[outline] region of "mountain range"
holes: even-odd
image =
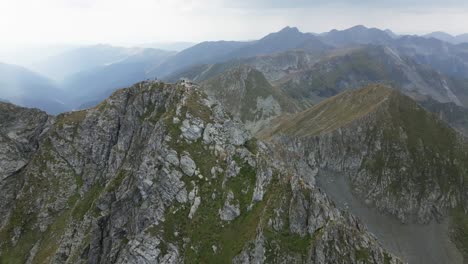
[[[29,70],[23,67],[7,64],[0,63],[0,78],[1,96],[4,100],[28,107],[34,107],[48,110],[51,113],[57,114],[67,110],[67,108],[63,100],[63,92],[59,89],[57,84],[53,81]]]
[[[382,30],[360,26],[356,26],[345,30],[333,30],[323,34],[302,33],[296,28],[287,27],[258,40],[242,42],[228,41],[202,42],[179,52],[173,52],[147,48],[127,48],[104,45],[88,46],[69,50],[34,64],[31,68],[65,92],[59,95],[59,101],[66,105],[62,110],[56,107],[49,109],[43,104],[26,105],[39,107],[52,113],[94,105],[108,96],[115,90],[143,80],[157,78],[173,82],[184,76],[199,81],[223,72],[230,65],[252,65],[259,70],[271,81],[276,81],[294,71],[303,71],[312,67],[316,62],[325,60],[331,56],[368,45],[383,47],[394,55],[394,60],[399,57],[406,61],[411,60],[412,66],[419,68],[426,67],[443,75],[438,79],[446,79],[450,92],[460,95],[451,98],[457,104],[464,104],[463,89],[449,87],[451,86],[462,87],[466,85],[465,77],[468,73],[468,49],[463,45],[456,45],[434,38],[396,35],[389,30]],[[438,101],[446,102],[447,95],[434,95]],[[295,65],[288,65],[284,63],[295,63],[291,60],[298,60]],[[418,86],[426,85],[423,81],[419,81]],[[4,99],[9,99],[7,95],[0,94]],[[206,76],[200,77],[201,72]]]
[[[73,50],[43,62],[42,75],[14,65],[0,64],[0,119],[0,263],[419,263],[465,263],[468,256],[468,47],[429,36],[400,36],[388,30],[356,26],[349,29],[318,34],[304,33],[290,26],[255,41],[221,41],[200,43],[179,52],[166,51],[149,48],[123,48],[100,45]],[[39,107],[47,111],[22,107]]]
[[[454,44],[468,43],[468,34],[463,34],[457,35],[455,36],[444,32],[438,31],[437,32],[433,32],[425,35],[423,37],[429,38],[433,38],[437,39]]]

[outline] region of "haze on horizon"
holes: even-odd
[[[387,29],[399,34],[424,34],[436,31],[443,31],[454,35],[468,33],[468,2],[461,0],[388,0],[381,1],[363,0],[295,0],[287,1],[271,0],[111,0],[0,0],[0,62],[27,66],[79,46],[99,44],[108,44],[118,46],[126,46],[153,47],[178,51],[194,43],[213,40],[254,40],[288,26],[298,27],[302,32],[322,33],[335,29],[345,29],[357,25]],[[144,45],[156,43],[161,45]]]
[[[437,31],[444,31],[451,34],[468,33],[468,2],[461,0],[394,0],[382,1],[360,0],[294,0],[290,1],[272,0],[101,0],[0,0],[0,36],[2,36],[1,46],[65,44],[84,44],[107,43],[117,45],[134,45],[151,42],[172,42],[176,41],[197,42],[208,40],[245,40],[256,39],[287,26],[295,26],[304,32],[324,32],[334,29],[343,29],[360,24],[370,27],[389,29],[401,34],[421,34]]]

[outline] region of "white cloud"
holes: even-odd
[[[390,28],[396,32],[415,33],[443,30],[453,33],[461,33],[468,32],[468,13],[466,9],[453,7],[456,0],[452,0],[451,8],[432,7],[414,5],[410,8],[402,8],[401,1],[391,8],[388,0],[385,8],[372,5],[361,5],[354,7],[342,0],[338,4],[297,7],[306,2],[301,0],[287,8],[267,8],[275,3],[261,0],[257,6],[254,0],[250,0],[253,5],[230,4],[224,0],[43,0],[0,0],[0,28],[1,44],[68,43],[135,43],[161,41],[194,41],[228,39],[254,39],[288,25],[297,26],[304,31],[324,32],[334,28],[345,28],[358,24],[383,28]]]

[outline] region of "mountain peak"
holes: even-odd
[[[353,31],[355,31],[360,30],[358,31],[366,30],[370,29],[363,25],[358,25],[354,26],[346,30]]]
[[[286,27],[282,29],[277,33],[284,33],[288,32],[289,34],[289,32],[294,33],[300,33],[299,29],[297,27],[293,27],[287,26]]]

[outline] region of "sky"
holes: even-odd
[[[136,45],[140,43],[181,41],[188,42],[198,42],[206,40],[246,40],[257,39],[273,31],[277,31],[286,26],[295,26],[304,32],[324,32],[333,29],[344,29],[358,24],[384,29],[388,28],[398,33],[407,34],[422,34],[434,31],[445,31],[452,34],[468,33],[468,1],[463,0],[240,0],[53,0],[0,0],[0,45],[14,47],[21,45],[49,45],[106,43],[118,45]]]

